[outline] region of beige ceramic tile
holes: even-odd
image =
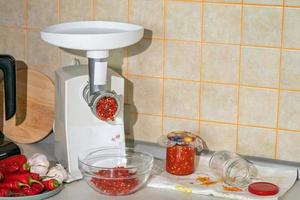
[[[300,33],[299,35],[300,29],[300,9],[298,8],[287,8],[285,9],[284,28],[283,43],[284,47],[289,48],[300,48]]]
[[[296,162],[300,162],[300,156],[299,158],[300,150],[300,132],[294,132],[282,131],[280,130],[278,134],[278,142],[277,155],[277,159],[282,160],[292,161]]]
[[[244,0],[242,1],[246,4],[255,4],[270,5],[281,5],[283,4],[283,0]]]
[[[239,55],[240,47],[236,45],[229,45],[209,44],[205,44],[204,47],[204,60],[203,79],[206,81],[210,81],[226,83],[235,83],[237,82],[237,78],[239,61]]]
[[[161,40],[154,40],[144,39],[142,40],[136,44],[128,48],[128,72],[131,74],[149,75],[150,76],[162,77],[163,57],[163,41]]]
[[[40,66],[32,65],[28,65],[28,68],[31,69],[38,71],[45,75],[52,80],[53,84],[55,80],[55,70],[56,70],[61,66],[57,65],[54,65],[50,67],[48,66]]]
[[[166,7],[166,37],[168,38],[199,41],[201,40],[201,31],[202,11],[201,2],[176,2],[168,1]]]
[[[285,5],[288,6],[300,6],[300,1],[298,0],[285,0]]]
[[[243,47],[242,50],[242,57],[240,75],[240,83],[247,85],[265,87],[269,87],[278,88],[278,79],[280,60],[280,49],[261,48]]]
[[[194,120],[177,119],[173,118],[164,117],[163,120],[163,133],[166,134],[173,131],[187,131],[191,132],[195,134],[199,134],[199,125],[198,121]]]
[[[162,80],[159,79],[145,78],[129,77],[128,93],[129,103],[130,103],[132,108],[131,112],[145,113],[150,114],[161,114],[162,112]]]
[[[57,65],[58,63],[58,52],[57,48],[41,40],[39,32],[28,32],[28,63],[31,65],[46,65],[50,66]]]
[[[134,138],[134,140],[152,142],[157,143],[159,137],[162,135],[161,130],[162,119],[158,116],[140,115],[131,114],[130,122],[131,124],[131,132]]]
[[[243,43],[249,45],[277,46],[278,48],[281,44],[281,32],[282,8],[274,7],[266,7],[246,6],[244,7],[243,30]]]
[[[300,92],[295,92],[281,91],[280,98],[279,118],[279,128],[293,130],[300,130],[300,103],[299,105],[300,99]]]
[[[201,51],[201,47],[200,43],[178,42],[172,42],[170,41],[166,43],[166,53],[165,76],[167,77],[184,79],[193,80],[200,80],[200,73]]]
[[[201,119],[208,120],[226,122],[236,123],[237,117],[237,87],[235,86],[222,85],[208,84],[203,84],[202,87],[202,104]]]
[[[189,118],[196,119],[200,118],[199,117],[199,83],[181,81],[169,80],[165,80],[164,85],[164,115]]]
[[[122,49],[115,49],[110,51],[109,54],[110,54],[108,60],[108,66],[116,71],[120,74],[125,74],[125,68],[127,60],[126,53],[126,49],[124,48],[120,48]]]
[[[123,22],[127,22],[128,18],[128,0],[95,0],[95,19],[98,20],[118,21]]]
[[[242,124],[251,125],[255,125],[275,128],[276,126],[277,101],[278,95],[278,90],[254,89],[256,88],[240,87],[240,107],[239,122]]]
[[[199,122],[201,123],[200,128],[200,135],[201,137],[205,142],[209,150],[213,150],[215,151],[222,150],[226,150],[235,152],[236,148],[236,126],[232,125],[222,124],[211,123],[203,122]]]
[[[69,50],[63,49],[65,50],[59,49],[60,53],[60,66],[66,66],[80,64],[86,64],[88,63],[88,59],[83,54],[87,52],[83,52],[77,53],[72,51],[71,53]]]
[[[57,6],[58,1],[50,0],[32,0],[28,1],[28,26],[32,28],[43,28],[49,25],[50,25],[58,23],[58,4]]]
[[[25,58],[25,51],[24,47],[25,43],[25,33],[23,30],[15,29],[0,28],[0,54],[8,54],[12,55],[15,59],[20,60],[24,60]]]
[[[241,9],[241,5],[235,5],[213,4],[205,4],[204,13],[204,41],[212,42],[235,43],[240,43],[240,29]]]
[[[144,34],[144,36],[151,37],[151,36],[163,38],[163,0],[131,0],[130,13],[130,22],[138,24],[144,26],[146,30]]]
[[[60,0],[60,20],[61,22],[78,21],[82,21],[91,20],[92,18],[92,0],[76,0],[76,4],[74,1],[75,0]]]
[[[19,26],[24,27],[26,22],[25,23],[26,9],[26,1],[24,0],[0,0],[0,24],[2,25]]]
[[[300,90],[300,64],[299,66],[300,60],[300,51],[290,51],[284,50],[282,55],[282,64],[281,83],[281,88],[288,89],[295,89]]]
[[[238,153],[251,156],[274,158],[275,150],[276,134],[276,130],[271,129],[267,129],[250,127],[239,126],[238,143]]]

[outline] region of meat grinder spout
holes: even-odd
[[[90,94],[93,94],[102,90],[105,90],[106,81],[107,77],[107,68],[109,52],[105,51],[101,50],[103,51],[87,51],[88,62],[89,74],[89,78]]]

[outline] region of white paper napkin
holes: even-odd
[[[273,183],[279,186],[280,190],[278,194],[273,196],[268,196],[264,197],[255,195],[250,193],[246,189],[240,192],[231,192],[223,190],[223,183],[221,182],[207,186],[205,185],[201,185],[199,181],[197,181],[197,177],[212,177],[214,181],[218,179],[209,171],[208,165],[208,158],[200,157],[199,163],[196,172],[190,175],[186,176],[175,176],[168,173],[164,171],[157,175],[152,176],[148,183],[149,188],[150,187],[168,189],[173,190],[204,195],[211,195],[216,197],[220,197],[241,200],[260,200],[264,199],[271,200],[277,200],[287,192],[294,184],[297,178],[297,168],[273,164],[255,164],[258,170],[258,181],[264,181]]]

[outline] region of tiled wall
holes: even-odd
[[[72,64],[73,55],[46,44],[39,39],[39,30],[47,25],[60,22],[80,20],[114,20],[141,24],[147,29],[144,39],[132,47],[112,52],[110,65],[120,70],[127,79],[127,116],[126,121],[127,129],[135,139],[155,142],[160,135],[176,129],[188,130],[200,134],[207,143],[208,148],[216,150],[226,149],[245,154],[300,162],[300,0],[294,0],[127,0],[0,0],[0,53],[11,53],[18,59],[26,62],[29,67],[39,70],[53,78],[53,72],[58,66]]]

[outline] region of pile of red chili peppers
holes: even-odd
[[[135,177],[136,172],[131,172],[127,169],[123,167],[117,167],[111,170],[101,170],[97,172],[97,176],[100,178],[92,178],[91,181],[96,187],[98,189],[103,193],[109,195],[125,195],[129,194],[134,191],[134,190],[139,184],[139,180]]]
[[[26,156],[22,155],[15,155],[2,160],[0,160],[0,197],[7,197],[26,196],[39,194],[44,191],[49,191],[54,189],[58,187],[59,185],[58,181],[54,179],[49,179],[41,182],[41,177],[36,173],[30,173],[30,166],[27,162]]]
[[[102,97],[102,99],[101,97],[97,103],[96,108],[96,109],[98,117],[102,120],[106,121],[110,120],[114,120],[114,118],[118,108],[118,104],[115,98],[111,97]]]

